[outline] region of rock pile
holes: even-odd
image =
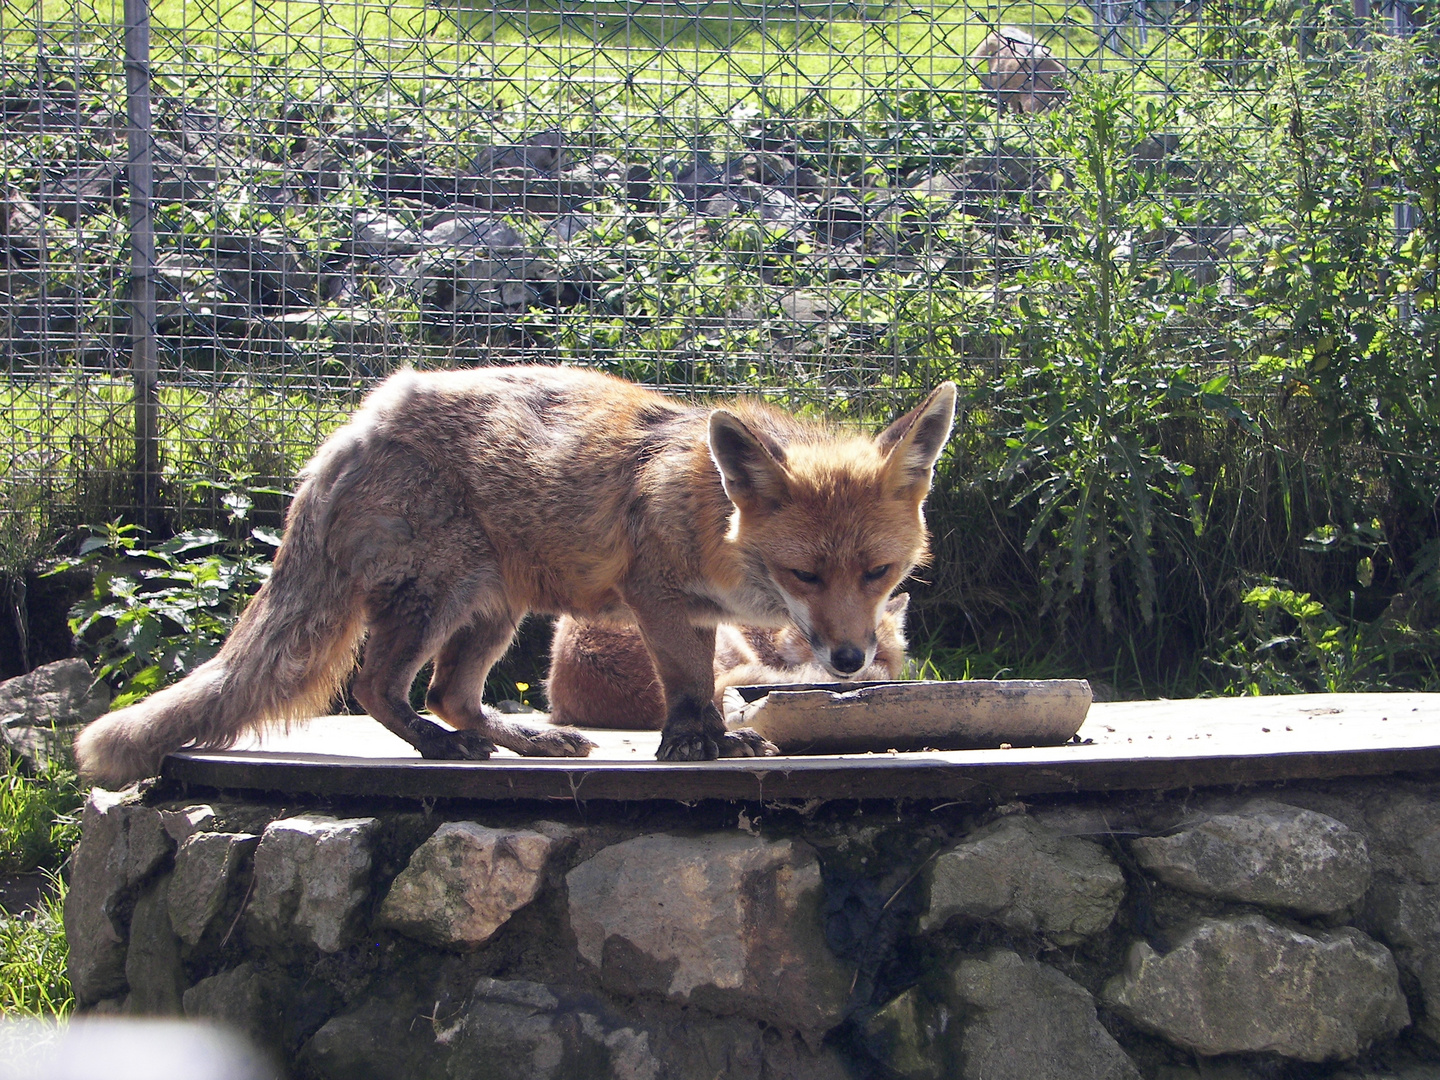
[[[648,285],[663,284],[676,257],[690,267],[715,266],[746,287],[728,309],[693,315],[691,333],[755,330],[784,352],[862,343],[881,330],[875,311],[840,311],[831,284],[886,274],[942,275],[953,285],[1002,280],[1024,267],[1053,223],[1044,210],[1065,178],[1021,135],[965,152],[917,146],[877,174],[862,140],[851,148],[787,123],[754,126],[739,152],[651,151],[546,127],[508,140],[497,125],[495,141],[456,165],[454,146],[427,141],[403,124],[373,125],[362,107],[301,108],[273,125],[221,116],[184,100],[164,98],[157,106],[153,185],[159,210],[157,283],[162,359],[201,353],[221,365],[232,355],[261,370],[281,370],[300,359],[299,342],[319,343],[363,374],[375,374],[399,359],[386,351],[420,337],[430,342],[544,347],[560,312],[640,326],[654,313]],[[0,306],[12,324],[4,336],[23,363],[45,342],[118,356],[128,334],[128,307],[118,298],[42,281],[42,262],[75,250],[92,263],[129,254],[101,243],[119,230],[127,196],[125,133],[115,118],[21,88],[0,113],[0,138],[33,138],[38,117],[84,134],[72,162],[0,192]],[[974,58],[981,82],[1003,109],[1031,111],[1064,102],[1063,69],[1046,47],[1016,28],[1001,27]],[[1216,280],[1230,243],[1213,228],[1198,224],[1125,240],[1200,283]],[[1182,148],[1156,137],[1132,149],[1137,166],[1184,170]],[[226,207],[243,206],[273,223],[244,229]],[[455,135],[474,147],[473,131]]]

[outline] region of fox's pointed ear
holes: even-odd
[[[886,613],[893,616],[901,616],[907,611],[909,603],[910,597],[908,593],[898,593],[887,600],[885,606]]]
[[[789,490],[784,467],[785,455],[782,447],[752,429],[734,414],[722,409],[711,412],[708,429],[708,442],[711,455],[719,470],[727,497],[742,511],[765,512],[776,509],[789,498]]]
[[[887,457],[887,480],[895,497],[923,498],[929,489],[933,468],[950,435],[956,409],[957,388],[953,382],[945,382],[935,389],[920,406],[899,418],[877,437],[876,445]]]

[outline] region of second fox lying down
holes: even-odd
[[[639,630],[635,626],[562,616],[555,624],[546,689],[552,723],[597,728],[662,729],[665,718],[663,690]],[[719,707],[725,688],[756,684],[828,682],[834,675],[818,664],[809,641],[792,625],[778,628],[720,624],[716,629],[714,701]],[[872,662],[845,677],[850,681],[891,680],[900,676],[907,655],[903,624],[909,594],[901,593],[887,601],[875,631],[877,642]]]
[[[577,369],[521,367],[393,376],[324,444],[304,470],[272,572],[216,656],[175,685],[93,722],[76,740],[80,768],[98,784],[114,786],[156,773],[165,754],[183,747],[224,747],[245,731],[323,711],[352,670],[362,641],[365,658],[351,690],[370,714],[429,758],[483,759],[499,744],[524,754],[584,755],[591,744],[573,730],[527,730],[481,707],[484,679],[529,611],[635,622],[654,663],[666,700],[659,758],[679,761],[775,752],[754,732],[728,732],[713,701],[716,624],[798,628],[823,668],[845,678],[874,661],[877,623],[894,588],[927,554],[922,505],[953,421],[956,391],[948,382],[872,440],[745,401],[714,409],[692,407],[617,379]],[[407,699],[416,672],[434,659],[427,704],[454,732],[417,713]]]

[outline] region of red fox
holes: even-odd
[[[556,620],[546,687],[552,723],[588,727],[661,730],[665,717],[663,690],[639,631],[633,626],[563,616]],[[813,648],[794,626],[772,628],[725,624],[716,627],[714,701],[720,708],[724,690],[732,686],[833,681],[834,676],[817,662]],[[887,601],[876,628],[877,647],[871,664],[846,678],[853,681],[897,679],[906,659],[904,619],[909,597],[903,592]]]
[[[486,675],[529,611],[635,622],[658,672],[666,705],[658,758],[681,761],[777,752],[754,731],[727,731],[714,699],[715,625],[795,626],[826,670],[846,678],[873,662],[885,598],[928,553],[922,506],[953,422],[957,388],[945,382],[873,440],[746,401],[719,408],[694,407],[605,375],[574,368],[516,367],[428,373],[403,370],[378,387],[304,468],[272,571],[215,657],[176,684],[92,722],[76,739],[79,767],[96,783],[114,786],[156,773],[165,754],[182,747],[223,748],[244,731],[317,713],[327,706],[365,648],[351,691],[368,713],[431,759],[485,759],[499,745],[530,755],[585,756],[593,745],[574,730],[520,727],[480,704]],[[413,678],[433,658],[426,705],[455,731],[417,713],[408,702]]]

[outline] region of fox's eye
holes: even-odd
[[[811,572],[793,568],[788,571],[800,582],[809,585],[817,585],[821,583],[821,578],[818,574]]]
[[[865,572],[863,576],[866,582],[872,582],[877,581],[885,577],[889,572],[891,568],[891,564],[886,564],[872,568]]]

